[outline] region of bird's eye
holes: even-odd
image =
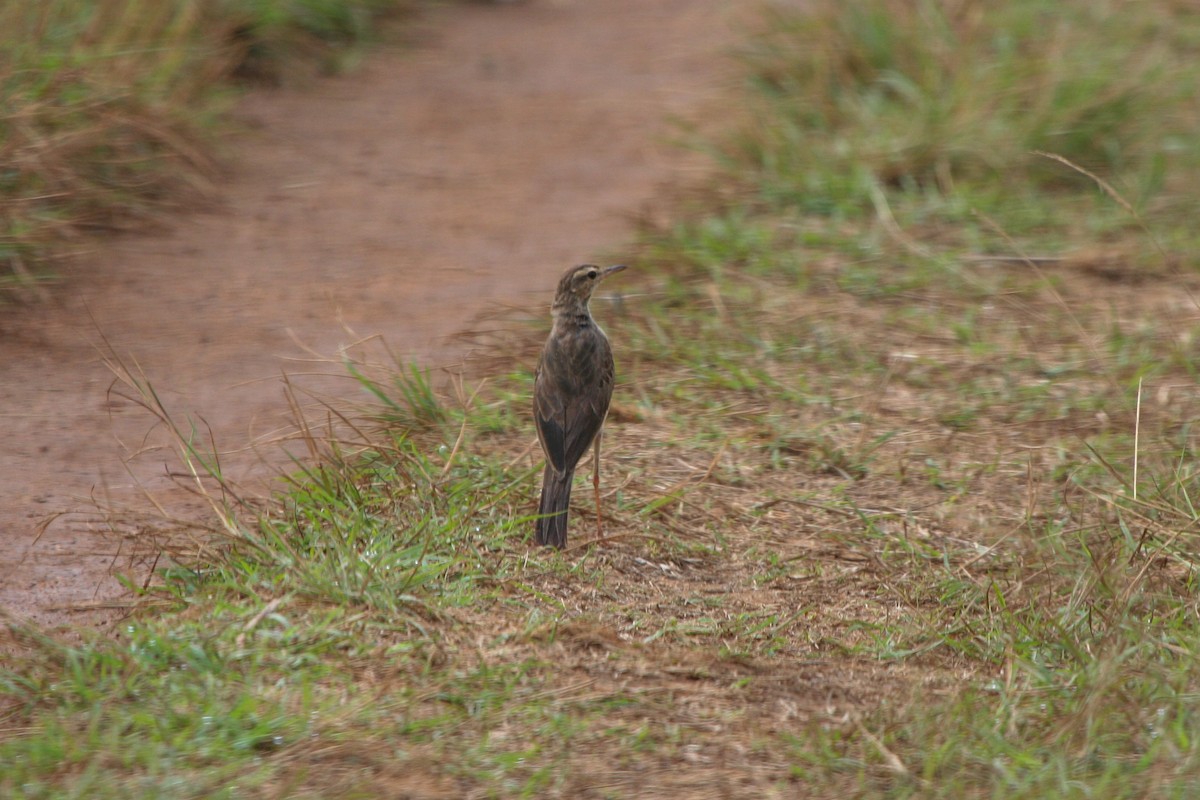
[[[595,269],[590,269],[587,274],[589,279],[595,279],[598,275],[598,271]]]

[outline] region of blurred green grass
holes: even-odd
[[[1139,212],[1176,227],[1182,244],[1195,249],[1194,226],[1186,225],[1198,204],[1195,173],[1200,164],[1200,38],[1196,7],[1185,3],[1022,0],[991,5],[930,0],[869,0],[848,5],[832,0],[816,0],[805,14],[779,11],[746,54],[757,89],[769,100],[760,120],[728,149],[733,163],[752,167],[754,191],[772,207],[843,220],[894,212],[902,226],[940,232],[950,245],[1008,249],[978,218],[988,214],[1011,235],[1043,242],[1084,234],[1100,239],[1134,225],[1134,219],[1107,200],[1088,178],[1038,154],[1051,153],[1104,178]]]
[[[80,237],[99,230],[137,225],[141,218],[198,202],[208,191],[207,177],[212,171],[212,134],[230,102],[235,81],[250,79],[278,82],[310,65],[333,70],[346,50],[371,37],[376,19],[412,6],[404,0],[161,0],[48,0],[39,3],[11,2],[0,5],[0,289],[51,277],[54,258]]]

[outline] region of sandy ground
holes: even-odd
[[[123,557],[116,540],[91,535],[101,524],[88,512],[94,499],[119,506],[138,502],[140,484],[181,514],[204,512],[165,476],[176,465],[150,415],[109,392],[114,376],[102,359],[103,347],[143,370],[175,417],[203,420],[225,451],[225,470],[240,482],[263,470],[259,453],[245,448],[291,424],[280,374],[286,371],[323,392],[357,398],[362,393],[347,379],[311,377],[332,367],[312,364],[308,350],[331,357],[360,338],[379,335],[401,356],[431,366],[452,363],[463,355],[450,337],[496,306],[547,307],[554,282],[565,266],[614,253],[665,190],[704,168],[703,160],[671,145],[676,120],[719,121],[734,71],[727,55],[740,39],[735,17],[746,11],[733,0],[533,0],[519,4],[447,6],[422,18],[414,44],[381,48],[350,74],[296,89],[254,91],[239,104],[240,131],[228,142],[217,210],[183,217],[158,234],[109,238],[72,264],[51,303],[6,311],[0,325],[0,563],[0,607],[41,624],[111,625],[115,615],[104,607],[125,592],[113,574],[146,570]]]

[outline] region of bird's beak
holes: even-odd
[[[602,280],[613,274],[627,269],[627,265],[619,265],[609,266],[602,271],[600,278]]]

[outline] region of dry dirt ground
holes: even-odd
[[[563,266],[611,253],[665,189],[702,167],[700,160],[671,145],[676,121],[720,119],[733,71],[727,54],[738,43],[740,4],[729,0],[533,0],[516,4],[450,6],[422,18],[412,45],[379,48],[353,73],[296,89],[254,91],[239,104],[214,210],[175,220],[160,234],[110,237],[73,262],[49,304],[6,310],[0,325],[0,477],[0,608],[44,624],[110,625],[105,606],[124,591],[112,573],[129,567],[115,547],[90,534],[100,523],[92,506],[137,504],[142,486],[182,513],[203,513],[165,477],[174,460],[150,415],[109,392],[114,377],[102,358],[105,349],[142,369],[174,416],[202,420],[225,452],[225,470],[243,482],[279,451],[246,446],[269,438],[290,422],[280,372],[297,375],[318,392],[361,395],[337,365],[312,360],[377,334],[400,356],[436,367],[462,357],[449,338],[496,304],[543,307]]]

